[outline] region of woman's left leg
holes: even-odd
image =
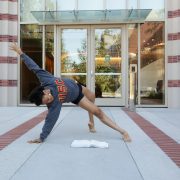
[[[120,127],[107,116],[102,110],[90,101],[85,97],[83,97],[79,103],[78,105],[89,112],[90,113],[91,113],[98,117],[101,121],[102,122],[106,125],[119,132],[123,135],[124,142],[125,141],[130,142],[131,140],[130,136],[129,135],[125,130]]]
[[[95,94],[89,90],[89,89],[84,86],[82,86],[82,92],[86,97],[87,99],[93,103],[95,102]],[[88,112],[89,116],[89,124],[88,122],[89,130],[90,132],[95,133],[96,132],[95,127],[93,115],[91,112]]]

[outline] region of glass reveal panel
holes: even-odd
[[[21,25],[21,29],[20,34],[21,39],[20,39],[22,50],[29,56],[41,67],[42,67],[42,26],[34,25]],[[39,85],[39,82],[37,78],[34,73],[33,73],[27,68],[23,62],[24,61],[20,61],[20,102],[23,103],[29,103],[28,98],[29,93],[38,85]]]
[[[61,32],[61,75],[64,77],[70,77],[75,80],[81,83],[81,84],[86,85],[86,79],[87,73],[86,69],[87,61],[87,29],[62,29]]]
[[[140,76],[140,80],[141,88],[140,86],[141,98],[141,104],[152,104],[157,105],[166,103],[165,102],[165,54],[164,33],[164,23],[162,22],[145,22],[147,23],[141,25],[141,59],[140,63],[141,65]]]
[[[105,97],[109,97],[113,98],[117,97],[121,97],[122,93],[122,89],[121,84],[122,84],[121,67],[121,60],[122,62],[121,55],[121,29],[96,29],[95,32],[95,53],[96,51],[95,60],[95,86],[98,91],[98,93],[96,89],[96,96],[101,98]]]

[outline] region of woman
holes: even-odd
[[[35,88],[31,93],[29,97],[30,102],[34,103],[38,106],[42,104],[46,104],[48,109],[48,113],[45,119],[45,122],[41,133],[39,138],[34,140],[29,141],[29,143],[42,143],[47,137],[53,128],[59,116],[61,109],[63,103],[67,102],[71,102],[75,104],[88,111],[90,119],[88,124],[89,126],[90,132],[95,132],[93,114],[97,117],[106,125],[117,131],[122,134],[124,142],[125,141],[130,143],[131,139],[127,132],[110,119],[101,109],[94,104],[95,96],[90,90],[83,86],[75,82],[74,80],[54,77],[53,75],[42,69],[29,57],[24,53],[22,52],[21,48],[17,46],[18,45],[14,43],[10,45],[10,49],[14,51],[19,54],[22,59],[29,70],[33,71],[38,78],[41,84],[40,86]]]

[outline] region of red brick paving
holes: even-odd
[[[177,143],[177,142],[167,135],[162,131],[144,118],[135,112],[130,111],[126,108],[123,108],[124,112],[142,129],[156,144],[160,147],[162,151],[164,151],[171,160],[179,167],[180,167],[180,144]]]
[[[45,111],[38,115],[39,116],[33,117],[33,118],[18,126],[2,135],[0,135],[0,150],[4,149],[7,146],[24,134],[28,131],[34,127],[42,121],[44,120],[47,113],[47,111]]]

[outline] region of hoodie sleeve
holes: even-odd
[[[58,119],[60,112],[62,104],[57,100],[57,102],[54,102],[52,106],[50,106],[49,110],[48,108],[48,113],[46,117],[44,125],[42,129],[42,133],[40,134],[40,138],[43,142],[45,140],[52,130],[55,124]]]
[[[52,83],[50,82],[54,82],[54,76],[48,72],[39,67],[30,57],[23,53],[21,56],[20,56],[27,67],[27,68],[35,73],[39,80],[42,85],[42,86],[46,86],[47,85]]]

